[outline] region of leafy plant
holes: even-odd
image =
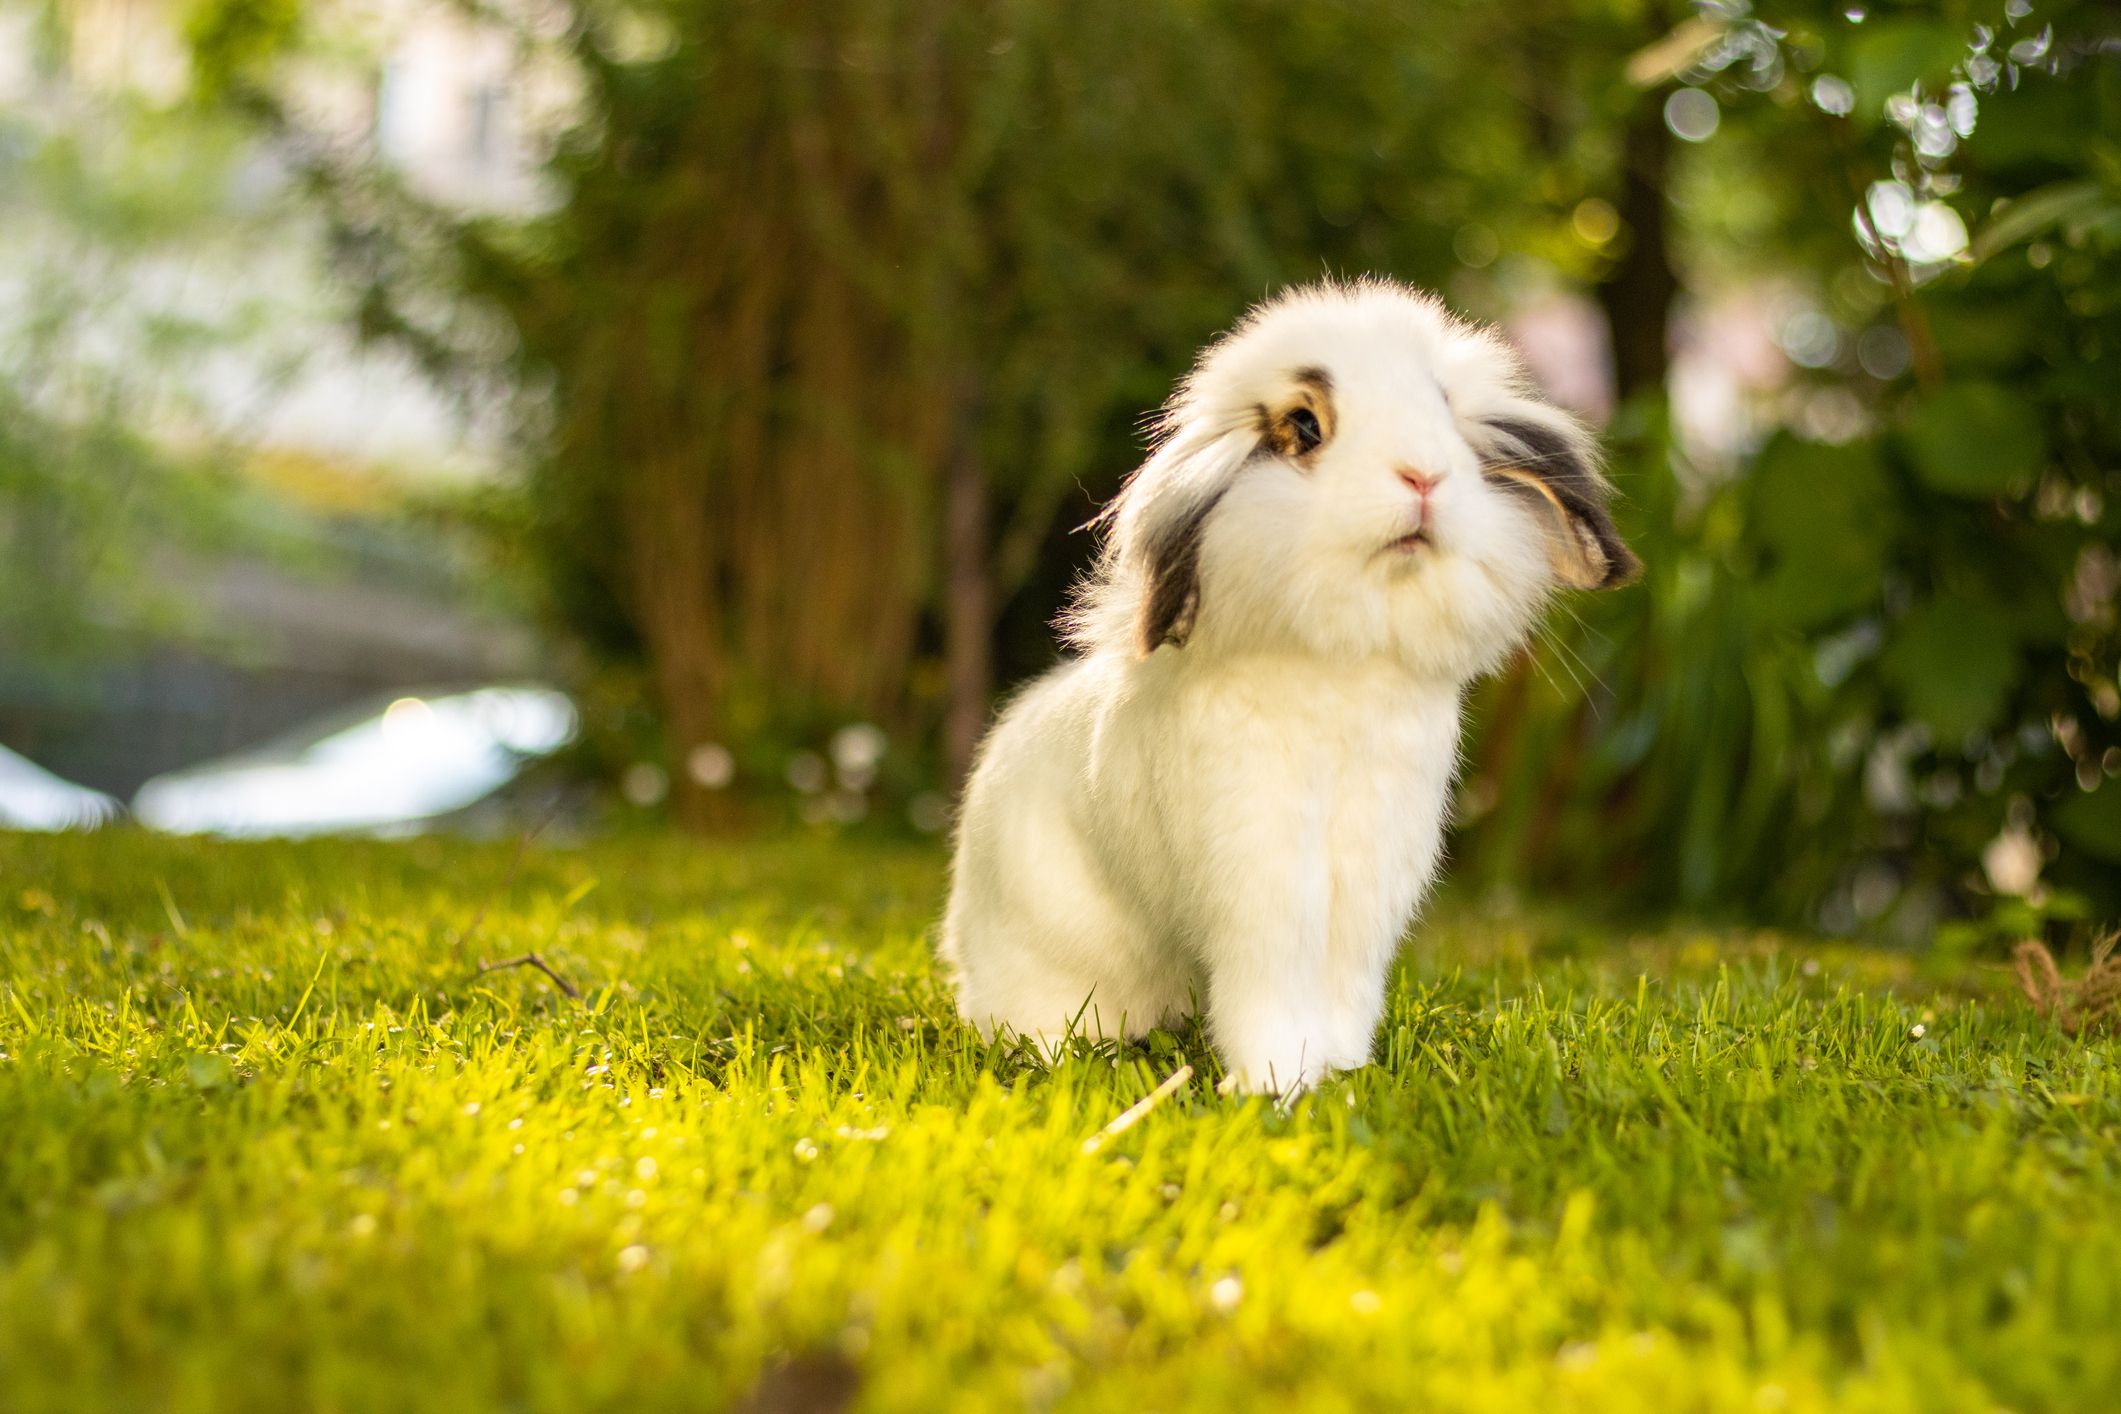
[[[2076,890],[2104,912],[2121,905],[2110,865],[2121,856],[2121,635],[2115,622],[2121,426],[2111,395],[2121,354],[2121,79],[2098,55],[2108,37],[2096,8],[2016,5],[1980,27],[1969,14],[1856,20],[1839,8],[1718,6],[1677,80],[1721,93],[1732,111],[1698,161],[1744,164],[1742,180],[1777,194],[1785,228],[1766,260],[1734,271],[1805,270],[1845,350],[1793,392],[1853,410],[1834,438],[1779,432],[1743,468],[1693,501],[1668,491],[1675,455],[1661,437],[1632,444],[1622,462],[1651,573],[1644,595],[1596,607],[1565,649],[1592,669],[1579,683],[1511,684],[1499,715],[1516,735],[1483,754],[1493,783],[1508,754],[1569,762],[1569,780],[1522,788],[1471,828],[1469,845],[1490,880],[1527,878],[1625,900],[1764,908],[1845,925],[1891,913],[1910,937],[1992,891]],[[1777,85],[1762,95],[1731,75],[1731,35],[1760,38],[1764,21],[1779,58]],[[1881,373],[1858,356],[1865,338],[1905,355]],[[1998,840],[2019,846],[2019,868],[1983,867]],[[1973,237],[1923,248],[1917,222]]]

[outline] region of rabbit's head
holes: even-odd
[[[1535,396],[1516,358],[1496,336],[1455,319],[1432,298],[1389,281],[1304,286],[1261,305],[1203,355],[1160,416],[1155,450],[1106,512],[1103,555],[1070,616],[1071,637],[1090,651],[1286,649],[1338,657],[1393,656],[1420,671],[1463,681],[1495,667],[1524,638],[1554,587],[1607,588],[1627,581],[1639,567],[1604,508],[1608,493],[1590,437],[1572,418]]]

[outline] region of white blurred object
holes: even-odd
[[[718,743],[706,743],[693,748],[687,758],[687,773],[697,784],[710,789],[723,789],[731,784],[735,775],[735,761],[733,753],[726,747]]]
[[[2014,823],[2007,826],[1985,846],[1982,856],[1983,867],[1991,885],[1999,894],[2026,896],[2032,893],[2037,885],[2043,862],[2040,846],[2036,838],[2022,826]]]
[[[844,726],[834,734],[830,743],[830,755],[841,783],[851,791],[864,791],[874,784],[879,767],[888,748],[888,736],[879,726],[864,722]]]
[[[0,827],[44,831],[94,828],[115,818],[119,810],[118,802],[111,797],[65,780],[0,746]]]
[[[134,814],[145,824],[164,831],[239,836],[294,836],[386,828],[428,820],[474,804],[516,776],[529,758],[549,755],[574,738],[578,718],[573,704],[562,692],[535,687],[498,687],[447,696],[398,698],[380,713],[303,744],[243,754],[157,777],[142,786],[133,803]]]
[[[2003,829],[1985,847],[1982,856],[1983,868],[1992,887],[2000,894],[2017,896],[2039,901],[2039,879],[2044,863],[2043,849],[2032,828],[2034,813],[2030,800],[2022,795],[2010,800]]]

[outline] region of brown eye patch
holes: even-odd
[[[1292,392],[1277,408],[1260,408],[1265,443],[1279,454],[1305,464],[1334,435],[1334,415],[1331,378],[1323,369],[1306,367],[1291,374]]]

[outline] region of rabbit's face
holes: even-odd
[[[1426,673],[1464,680],[1492,668],[1522,640],[1555,585],[1602,586],[1624,581],[1636,566],[1604,512],[1605,489],[1588,440],[1572,420],[1531,395],[1514,357],[1492,336],[1454,320],[1432,301],[1392,284],[1310,288],[1264,306],[1205,354],[1167,412],[1167,437],[1121,498],[1113,538],[1112,588],[1131,600],[1139,649],[1192,642],[1204,650],[1285,647],[1340,657],[1390,654]]]

